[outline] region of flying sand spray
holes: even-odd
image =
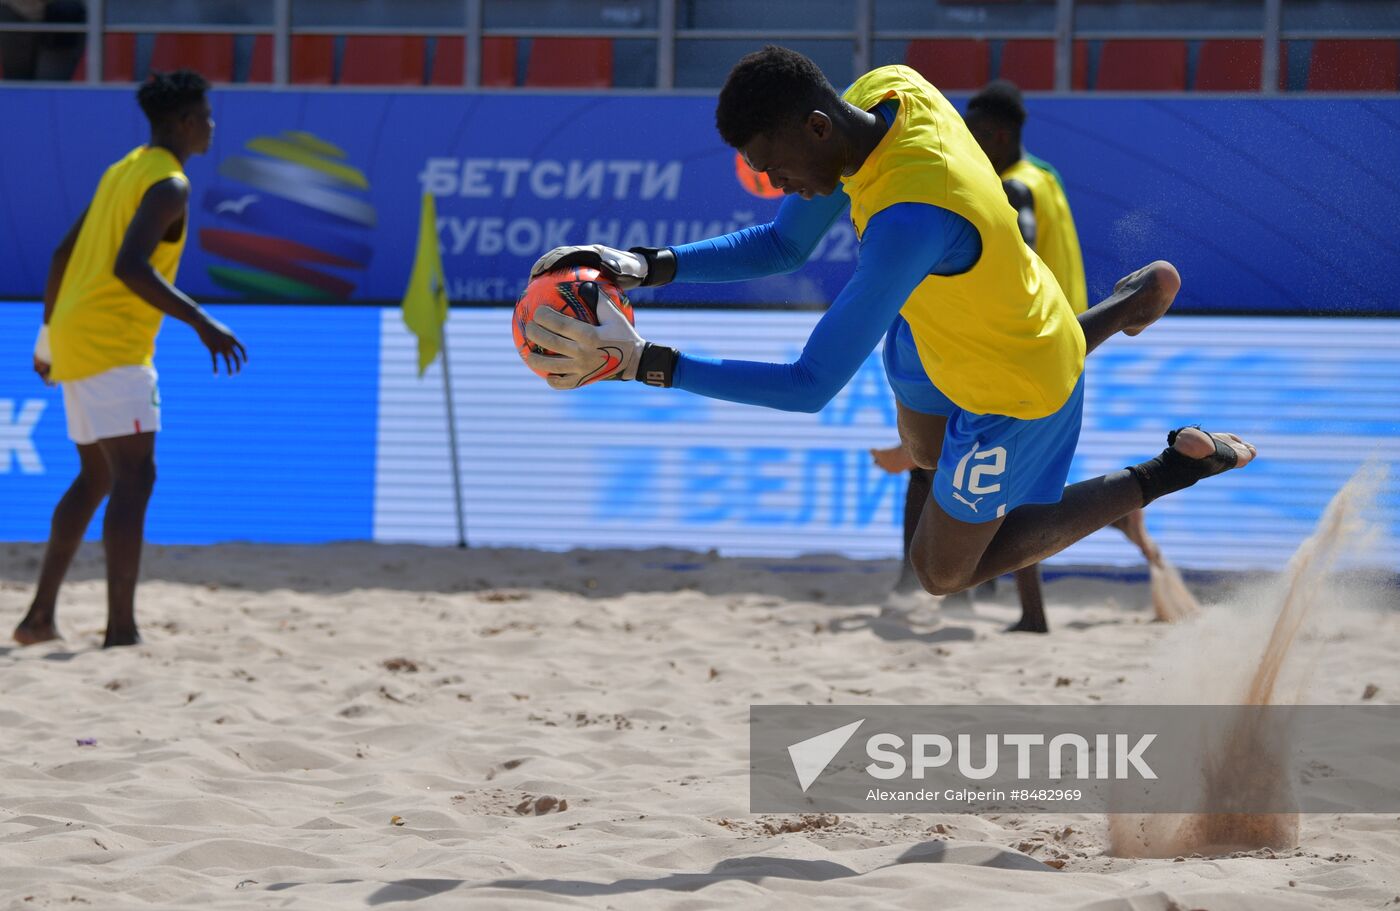
[[[1369,530],[1358,514],[1366,502],[1373,502],[1384,472],[1365,466],[1332,499],[1312,535],[1295,552],[1282,578],[1282,604],[1258,663],[1243,692],[1225,701],[1241,706],[1232,725],[1215,739],[1202,762],[1201,812],[1193,814],[1111,814],[1109,818],[1110,854],[1129,857],[1171,857],[1194,853],[1206,855],[1264,848],[1285,849],[1298,845],[1299,814],[1228,812],[1231,806],[1245,805],[1262,796],[1285,798],[1292,789],[1293,771],[1288,765],[1289,744],[1266,732],[1254,707],[1292,703],[1297,700],[1279,701],[1279,675],[1305,621],[1323,598],[1325,582],[1339,555],[1354,550]]]

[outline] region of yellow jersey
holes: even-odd
[[[114,275],[115,262],[128,228],[146,192],[157,183],[172,178],[187,180],[179,161],[168,149],[141,145],[106,170],[93,197],[66,268],[49,322],[52,358],[50,378],[55,381],[79,380],[121,366],[151,366],[163,313],[136,295]],[[151,265],[173,284],[187,236],[187,225],[183,225],[178,241],[160,242],[151,257]]]
[[[1067,199],[1061,186],[1054,176],[1024,157],[999,174],[1003,181],[1014,180],[1026,186],[1031,194],[1036,222],[1036,251],[1055,276],[1076,314],[1084,313],[1088,306],[1085,274],[1080,244]]]
[[[962,410],[1033,420],[1054,413],[1068,400],[1084,367],[1085,342],[1074,313],[1051,271],[1024,242],[1000,180],[953,106],[912,68],[890,65],[865,74],[844,92],[844,100],[866,111],[891,98],[898,99],[898,113],[881,141],[855,174],[842,179],[856,233],[862,234],[871,217],[889,206],[909,202],[936,205],[966,218],[978,230],[983,248],[977,263],[963,275],[926,277],[914,290],[900,312],[909,325],[924,368],[935,385]]]

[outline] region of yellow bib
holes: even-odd
[[[968,219],[981,235],[982,255],[968,272],[955,276],[929,276],[917,286],[900,311],[911,327],[922,364],[933,383],[959,407],[970,412],[1033,419],[1051,415],[1067,401],[1083,369],[1085,346],[1075,315],[1050,270],[1024,242],[998,176],[951,104],[913,69],[889,65],[862,76],[843,94],[846,101],[866,111],[891,98],[898,98],[898,115],[875,150],[844,184],[857,234],[862,234],[870,218],[891,205],[910,202],[936,205]]]
[[[142,145],[108,168],[98,185],[64,273],[50,322],[50,339],[53,359],[50,377],[57,382],[82,379],[116,367],[151,365],[163,314],[129,290],[114,274],[115,261],[129,226],[145,193],[155,184],[170,178],[186,179],[178,159],[166,149]],[[187,225],[176,242],[160,242],[151,257],[151,264],[168,282],[174,282],[187,233]]]
[[[1036,239],[1035,250],[1056,278],[1076,314],[1083,313],[1088,307],[1086,282],[1081,249],[1067,199],[1061,186],[1054,176],[1023,157],[999,175],[1003,181],[1015,180],[1025,185],[1031,193],[1036,221]]]

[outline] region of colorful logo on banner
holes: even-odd
[[[744,159],[742,153],[736,152],[734,160],[735,174],[740,185],[749,193],[758,197],[768,199],[779,198],[783,197],[783,192],[773,186],[766,174],[753,170]]]
[[[366,270],[372,256],[371,233],[376,224],[376,212],[369,199],[370,184],[363,171],[347,163],[346,151],[306,131],[286,131],[276,136],[258,136],[244,146],[255,155],[237,155],[221,162],[218,173],[223,180],[204,193],[203,207],[217,226],[200,229],[199,244],[207,253],[230,262],[209,265],[209,277],[220,286],[248,297],[312,301],[348,300],[356,288],[354,279],[344,273]]]

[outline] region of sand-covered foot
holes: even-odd
[[[1018,622],[1006,628],[1005,632],[1011,633],[1015,632],[1038,633],[1043,634],[1049,632],[1048,622],[1043,614],[1035,615],[1024,614]]]
[[[123,628],[109,628],[104,638],[103,648],[139,645],[143,642],[136,626]]]
[[[27,620],[20,623],[12,633],[13,640],[20,645],[24,646],[61,639],[62,637],[53,623],[31,623]]]

